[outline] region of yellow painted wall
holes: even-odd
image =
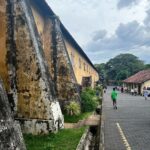
[[[4,82],[5,87],[8,91],[8,72],[6,62],[6,56],[7,52],[6,47],[6,34],[7,30],[6,25],[6,0],[0,0],[0,76]]]
[[[41,35],[42,42],[44,38],[43,34],[44,32],[45,23],[45,19],[44,15],[40,12],[39,13],[39,9],[35,7],[37,6],[33,5],[31,6],[32,10],[36,25],[37,25],[37,27],[40,37]]]
[[[17,31],[16,29],[15,32],[15,38],[17,53],[17,69],[16,74],[18,93],[18,97],[17,114],[19,118],[22,117],[26,118],[39,119],[46,119],[48,118],[46,108],[47,110],[48,105],[46,100],[45,99],[42,95],[42,90],[40,85],[39,76],[39,66],[37,62],[37,59],[35,55],[34,48],[30,35],[27,24],[21,25],[20,24],[19,19],[15,19]],[[43,32],[44,26],[43,27],[42,17],[40,18],[39,16],[39,24],[38,28],[39,32]],[[18,12],[15,14],[22,14],[22,12]],[[19,11],[21,9],[15,9]]]
[[[145,88],[150,87],[150,80],[149,80],[145,82],[144,82],[141,87],[141,90],[143,94],[143,88],[145,87],[147,87]]]
[[[73,61],[72,63],[74,71],[78,84],[80,84],[81,86],[82,82],[82,77],[87,77],[92,76],[92,87],[94,87],[94,83],[99,80],[99,76],[96,70],[87,62],[85,58],[83,58],[77,50],[65,39],[65,43],[69,54],[70,60]],[[85,67],[86,69],[84,69],[84,65],[86,65],[86,67]],[[80,63],[81,60],[81,65]],[[80,58],[80,62],[79,60]]]
[[[36,25],[40,36],[43,44],[43,48],[46,60],[48,64],[49,70],[53,78],[54,67],[53,69],[53,67],[51,62],[52,62],[51,58],[52,58],[51,56],[53,55],[51,47],[52,47],[52,33],[51,35],[52,31],[52,23],[50,19],[44,14],[42,13],[36,4],[32,4],[32,10]]]
[[[51,57],[48,57],[52,55],[51,52],[51,48],[50,48],[52,44],[51,43],[51,38],[52,24],[51,20],[45,17],[43,13],[38,10],[35,5],[32,5],[32,9],[36,24],[40,35],[43,42],[43,46],[47,62],[48,62],[49,66],[50,69],[49,69],[52,73],[53,76],[53,68],[50,62]],[[65,42],[69,54],[70,60],[71,58],[71,54],[75,55],[74,56],[74,62],[73,67],[78,84],[82,85],[82,77],[87,77],[92,76],[92,87],[94,87],[94,82],[97,81],[98,81],[99,77],[97,72],[95,70],[80,54],[66,39]],[[81,69],[79,66],[79,58],[81,61]],[[84,70],[84,63],[86,66],[86,70]],[[88,70],[87,68],[88,65]]]
[[[43,42],[43,46],[47,62],[48,62],[49,66],[50,69],[49,69],[52,73],[53,76],[53,68],[50,62],[51,57],[48,57],[52,55],[51,52],[51,48],[50,48],[52,44],[51,43],[51,38],[52,24],[51,20],[44,16],[40,10],[34,5],[32,5],[32,10],[35,20],[39,33]],[[71,54],[75,55],[74,56],[74,62],[73,67],[78,84],[82,85],[82,77],[87,77],[92,76],[92,87],[94,87],[94,82],[98,81],[99,77],[97,72],[95,70],[80,54],[66,39],[65,42],[69,54],[70,60],[71,58]],[[81,69],[79,66],[79,58],[81,61]],[[86,70],[84,70],[84,63],[86,66]],[[88,65],[88,70],[87,68]]]

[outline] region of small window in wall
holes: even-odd
[[[82,66],[81,59],[79,57],[79,67],[81,70]]]

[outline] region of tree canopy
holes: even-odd
[[[111,59],[105,64],[104,63],[100,64],[96,64],[95,66],[101,75],[104,76],[105,79],[114,80],[123,80],[132,75],[142,70],[150,68],[150,64],[145,65],[144,62],[137,57],[132,54],[121,54]]]
[[[150,69],[150,64],[146,64],[145,67],[145,69]]]

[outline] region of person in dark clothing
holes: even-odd
[[[124,88],[122,86],[121,88],[121,93],[125,92],[124,91]]]

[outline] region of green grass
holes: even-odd
[[[92,115],[93,112],[87,112],[83,113],[79,114],[81,115],[76,116],[72,116],[64,115],[64,121],[67,123],[76,123],[80,120],[86,119],[91,115]]]
[[[24,139],[26,144],[27,150],[75,150],[86,128],[87,127],[82,127],[84,128],[72,129],[66,129],[60,130],[57,134],[41,135],[34,136],[30,134],[24,134]]]

